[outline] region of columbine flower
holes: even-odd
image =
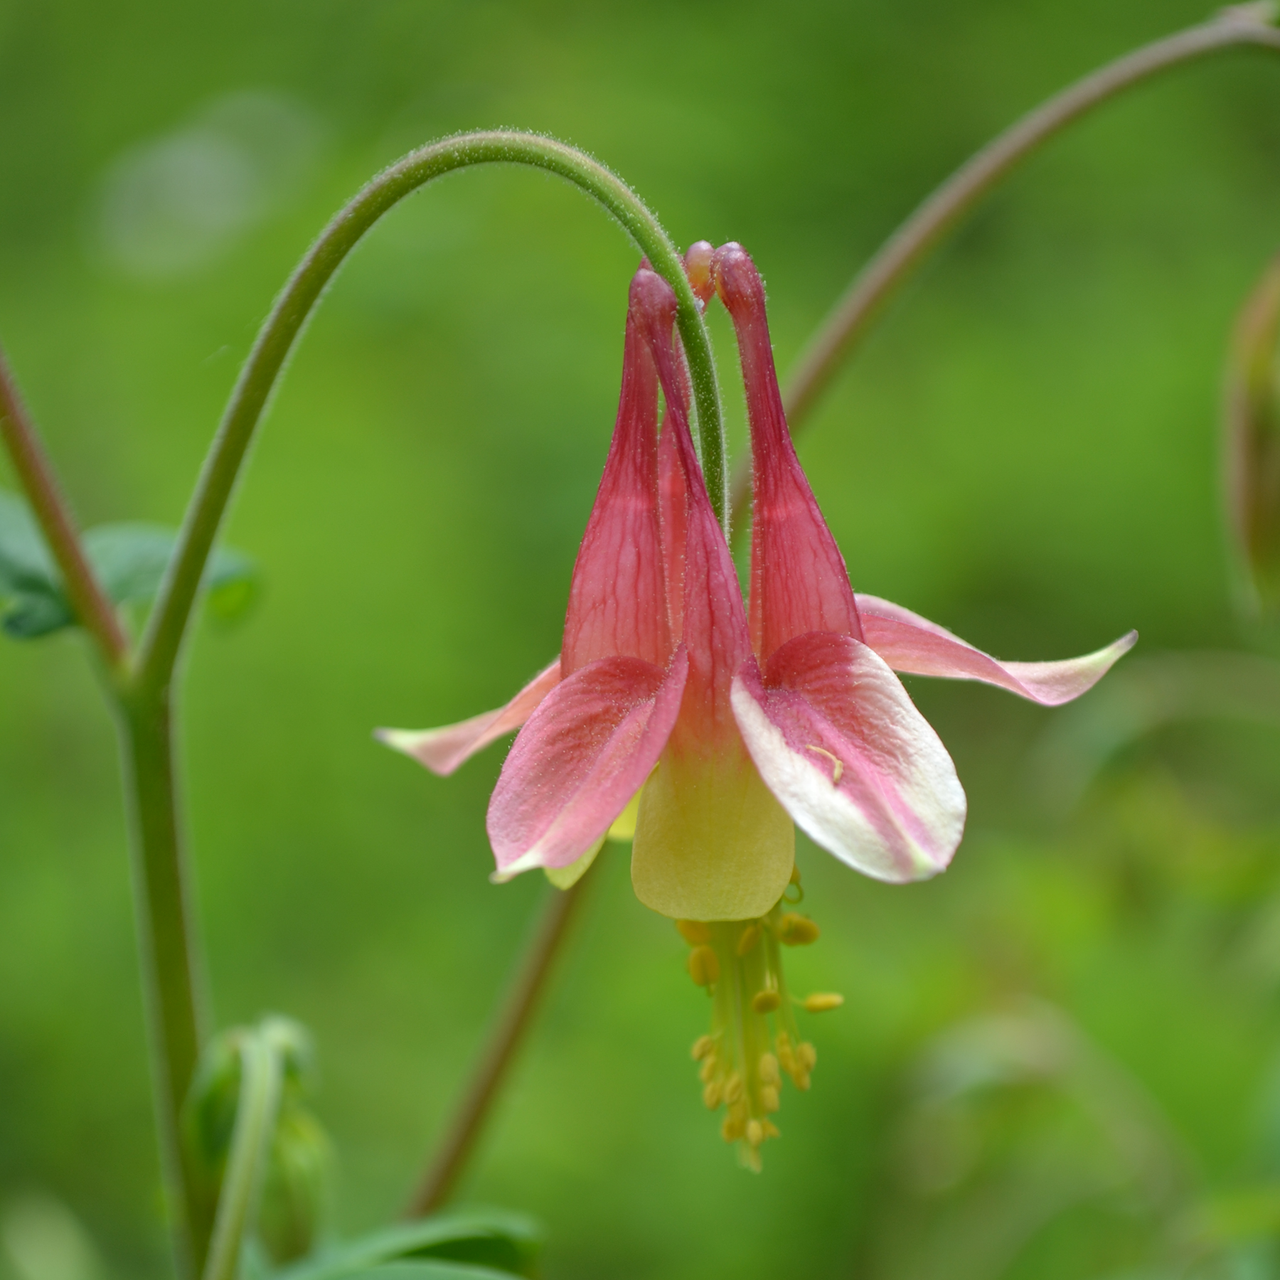
[[[761,281],[744,249],[698,244],[685,259],[702,298],[718,292],[734,320],[747,392],[755,475],[749,621],[723,532],[715,520],[689,432],[685,375],[672,340],[675,300],[667,283],[643,267],[631,282],[619,410],[609,456],[573,574],[561,655],[501,709],[429,732],[381,731],[381,739],[443,775],[500,735],[521,728],[492,795],[487,824],[500,879],[540,866],[562,888],[584,871],[609,834],[633,838],[632,880],[640,901],[675,920],[689,945],[689,974],[713,995],[712,1031],[694,1046],[709,1108],[727,1108],[721,1131],[752,1168],[774,1126],[781,1072],[805,1090],[817,1056],[795,1026],[795,1006],[814,1013],[839,1006],[838,995],[788,996],[779,948],[815,941],[818,926],[790,908],[802,897],[794,862],[794,822],[842,861],[878,879],[901,882],[932,876],[947,865],[962,835],[966,800],[947,751],[911,702],[893,670],[987,681],[1047,705],[1064,702],[1087,690],[1136,639],[1132,634],[1087,658],[1042,664],[1000,663],[922,618],[874,597],[857,597],[792,446],[773,369]],[[666,406],[658,432],[659,386]]]

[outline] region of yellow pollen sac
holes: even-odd
[[[676,928],[687,942],[694,946],[706,944],[711,941],[711,931],[704,922],[680,919],[675,921]]]
[[[799,1090],[808,1090],[817,1055],[812,1045],[798,1035],[796,1008],[815,1013],[840,1006],[840,996],[819,991],[800,1000],[789,993],[783,969],[783,945],[805,945],[816,940],[820,931],[814,922],[793,908],[801,893],[798,872],[793,870],[785,895],[761,918],[711,921],[677,920],[677,927],[690,946],[686,964],[693,981],[707,989],[711,1011],[710,1034],[699,1037],[692,1047],[692,1059],[697,1063],[702,1101],[710,1111],[722,1110],[721,1132],[725,1140],[736,1145],[738,1162],[749,1170],[760,1170],[762,1144],[779,1133],[771,1118],[780,1108],[783,1076]]]
[[[778,991],[770,989],[766,989],[756,993],[752,1001],[752,1009],[759,1014],[766,1014],[775,1012],[781,1006],[781,1001]]]
[[[810,919],[795,912],[788,912],[781,917],[776,926],[776,931],[779,941],[788,946],[796,946],[809,945],[816,941],[820,935],[819,927]]]
[[[819,1013],[833,1010],[841,1007],[844,1002],[844,997],[837,993],[814,993],[803,999],[800,1003],[802,1008],[809,1013]]]
[[[688,955],[688,970],[694,982],[699,986],[710,987],[718,981],[720,974],[719,961],[713,949],[705,944],[694,948]]]
[[[843,762],[831,752],[815,745],[808,745],[806,749],[819,755],[831,762],[832,770],[832,776],[831,781],[833,786],[839,785],[844,769]]]

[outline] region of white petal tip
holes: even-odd
[[[392,749],[412,756],[414,747],[422,735],[417,731],[386,728],[376,728],[372,735],[375,740]]]

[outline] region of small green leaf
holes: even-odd
[[[340,1273],[341,1280],[510,1280],[510,1273],[494,1270],[488,1267],[442,1261],[396,1261],[354,1271]]]
[[[15,495],[0,491],[0,629],[14,639],[34,639],[76,624],[73,612],[64,594],[60,574],[25,503]],[[115,605],[146,605],[154,599],[176,544],[177,532],[161,526],[134,522],[98,526],[84,534],[85,552],[108,596]],[[237,621],[251,609],[259,590],[256,564],[241,552],[219,547],[213,554],[205,574],[206,604],[211,615],[222,624]]]
[[[441,1215],[383,1230],[334,1247],[322,1255],[277,1273],[278,1280],[348,1280],[352,1277],[377,1274],[386,1279],[417,1280],[417,1272],[383,1271],[388,1267],[406,1267],[445,1262],[467,1264],[459,1275],[477,1276],[491,1274],[486,1267],[507,1275],[534,1276],[543,1234],[532,1220],[522,1215],[496,1211],[476,1212]],[[423,1273],[420,1280],[428,1280],[428,1275],[444,1276],[437,1272]]]
[[[163,526],[134,522],[97,526],[85,534],[86,553],[109,597],[118,604],[151,602],[157,593],[177,540],[176,532]],[[231,621],[243,615],[256,597],[257,570],[252,560],[242,553],[226,548],[217,548],[211,557],[204,579],[209,604],[220,620]]]

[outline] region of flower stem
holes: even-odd
[[[726,520],[728,502],[727,468],[717,387],[709,339],[677,251],[656,218],[622,180],[578,150],[546,138],[516,132],[498,131],[459,135],[414,151],[367,184],[333,219],[293,273],[261,329],[237,383],[209,453],[182,528],[177,550],[142,642],[136,677],[140,686],[165,684],[174,668],[205,565],[249,445],[287,357],[328,282],[359,239],[390,208],[428,182],[450,172],[477,164],[513,163],[533,166],[560,175],[594,197],[622,224],[654,268],[674,288],[678,303],[677,322],[690,365],[705,469],[718,518]]]
[[[235,1124],[203,1280],[237,1280],[244,1238],[252,1229],[270,1152],[280,1100],[283,1074],[283,1053],[268,1023],[245,1033],[240,1046],[241,1078]]]
[[[4,356],[0,350],[0,430],[18,478],[61,574],[69,602],[79,620],[93,639],[111,672],[122,667],[129,644],[111,603],[98,582],[84,552],[76,524],[39,437],[38,431],[22,400]]]
[[[515,971],[504,1002],[470,1076],[469,1083],[432,1160],[406,1210],[408,1217],[424,1217],[441,1207],[450,1196],[481,1133],[485,1117],[500,1088],[528,1026],[549,971],[563,941],[587,883],[594,875],[590,870],[566,891],[553,890],[545,905],[535,933]]]
[[[173,755],[173,722],[167,688],[158,695],[123,697],[117,704],[126,774],[125,791],[129,808],[134,894],[161,1158],[175,1221],[175,1245],[181,1274],[197,1275],[203,1262],[209,1227],[192,1190],[182,1156],[180,1115],[204,1039],[204,977],[182,843]]]
[[[1236,46],[1255,46],[1280,51],[1280,33],[1266,21],[1269,6],[1241,5],[1226,9],[1212,20],[1148,44],[1095,71],[1040,105],[980,150],[919,205],[851,282],[807,345],[783,397],[793,434],[805,423],[824,390],[874,322],[887,300],[986,194],[1046,141],[1103,102],[1167,69]],[[732,486],[733,521],[736,525],[750,498],[750,468],[737,469]]]

